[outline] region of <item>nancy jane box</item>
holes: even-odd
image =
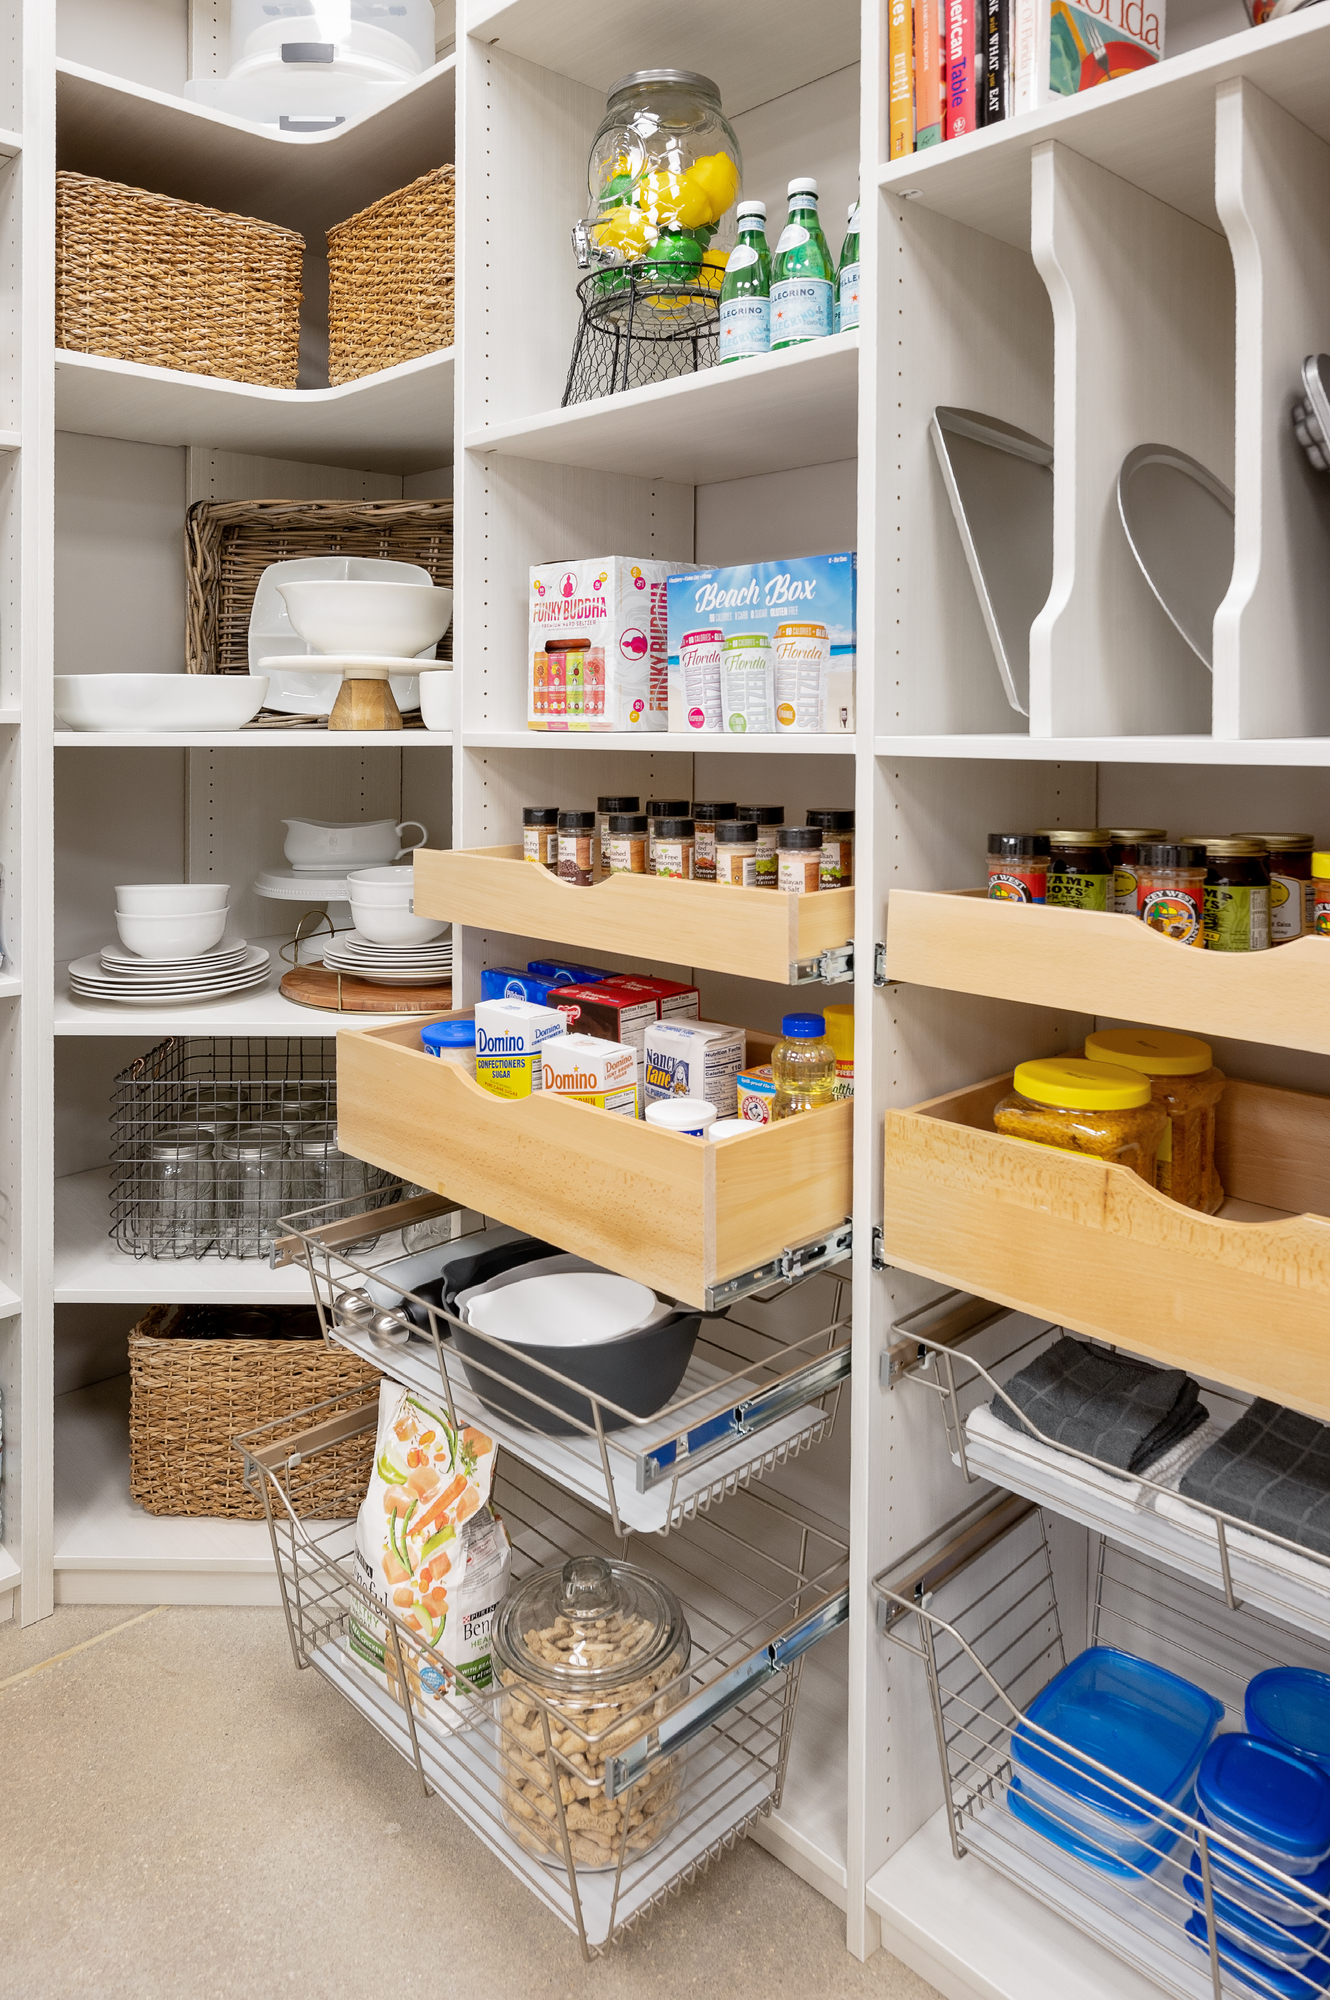
[[[668,585],[669,730],[682,735],[732,732],[777,734],[850,733],[855,728],[856,554],[849,552],[671,574]]]
[[[529,586],[528,725],[532,730],[658,732],[666,730],[668,706],[666,582],[683,564],[611,556],[603,559],[584,558],[532,567]]]

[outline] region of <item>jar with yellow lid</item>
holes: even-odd
[[[1330,852],[1313,852],[1311,859],[1311,870],[1314,900],[1314,934],[1322,936],[1330,936]]]
[[[1014,1089],[995,1106],[995,1129],[1009,1136],[1126,1165],[1154,1187],[1157,1156],[1167,1121],[1166,1112],[1154,1102],[1149,1078],[1123,1065],[1069,1056],[1058,1056],[1025,1062],[1014,1070]]]
[[[1166,1112],[1167,1122],[1157,1161],[1156,1186],[1174,1200],[1207,1213],[1216,1213],[1224,1198],[1215,1161],[1216,1108],[1227,1084],[1224,1074],[1213,1065],[1211,1047],[1198,1037],[1152,1028],[1127,1028],[1095,1032],[1085,1040],[1086,1057],[1131,1069],[1150,1079],[1153,1101]]]

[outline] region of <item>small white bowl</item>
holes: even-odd
[[[451,589],[415,582],[325,578],[287,581],[277,585],[296,633],[319,653],[348,655],[366,653],[410,660],[437,643],[451,623],[453,598]]]
[[[383,867],[350,872],[347,876],[348,895],[365,903],[382,907],[410,908],[414,893],[414,869],[409,867]]]
[[[54,709],[60,722],[74,731],[187,731],[236,730],[252,719],[263,705],[269,684],[266,676],[183,674],[102,674],[54,676]]]
[[[452,731],[456,726],[455,672],[449,668],[431,671],[420,676],[420,712],[427,731]]]
[[[181,915],[142,914],[116,912],[116,926],[122,943],[126,949],[146,959],[180,958],[207,952],[220,942],[225,932],[228,912],[224,909]]]
[[[209,883],[120,885],[116,887],[117,914],[183,917],[207,912],[226,911],[230,885]]]
[[[387,946],[405,946],[426,944],[439,936],[449,927],[446,921],[416,916],[404,908],[365,904],[352,896],[351,906],[356,928],[363,937],[374,943]]]

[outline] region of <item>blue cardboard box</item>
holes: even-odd
[[[681,572],[667,581],[669,729],[676,734],[854,732],[857,622],[857,558],[853,550],[828,555]]]
[[[529,974],[556,985],[595,985],[613,976],[602,969],[550,959],[529,962],[527,970]]]
[[[527,971],[512,967],[482,968],[481,977],[481,1000],[523,999],[535,1004],[545,1006],[552,1004],[548,997],[557,983],[551,978],[544,978]]]

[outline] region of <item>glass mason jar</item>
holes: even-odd
[[[1140,915],[1138,894],[1140,861],[1142,843],[1160,844],[1168,841],[1168,830],[1161,828],[1110,828],[1110,860],[1113,870],[1113,879],[1109,894],[1109,907],[1113,912],[1134,917]]]
[[[287,1209],[286,1134],[281,1125],[244,1125],[218,1139],[215,1149],[215,1163],[218,1222],[218,1249],[223,1256],[255,1257],[267,1254],[277,1236],[282,1235],[281,1218]]]
[[[679,1817],[683,1753],[652,1762],[641,1779],[611,1800],[604,1796],[605,1761],[654,1728],[687,1696],[691,1637],[682,1609],[671,1591],[632,1564],[588,1554],[527,1576],[513,1588],[496,1615],[492,1637],[493,1669],[502,1693],[500,1719],[504,1817],[520,1844],[545,1860],[564,1861],[562,1814],[574,1867],[605,1870],[633,1860],[655,1846]],[[556,1761],[546,1750],[545,1727],[561,1757]]]
[[[1119,1064],[1061,1056],[1018,1064],[1013,1077],[1014,1089],[994,1106],[994,1127],[1003,1134],[1051,1148],[1072,1151],[1129,1166],[1153,1188],[1156,1184],[1156,1160],[1167,1122],[1166,1112],[1153,1102],[1149,1079]]]
[[[151,1258],[200,1257],[214,1245],[215,1229],[214,1143],[211,1134],[193,1125],[168,1125],[157,1128],[144,1154],[139,1173],[139,1218],[137,1241]]]
[[[1311,866],[1315,841],[1313,835],[1294,833],[1236,835],[1265,846],[1269,854],[1270,876],[1270,940],[1272,948],[1315,933],[1315,896]]]
[[[1150,1081],[1153,1101],[1165,1111],[1167,1120],[1156,1161],[1156,1187],[1173,1200],[1207,1213],[1216,1213],[1224,1198],[1215,1160],[1216,1108],[1226,1086],[1226,1076],[1213,1064],[1211,1047],[1200,1038],[1164,1030],[1130,1028],[1097,1032],[1086,1038],[1085,1050],[1087,1058],[1136,1070]]]

